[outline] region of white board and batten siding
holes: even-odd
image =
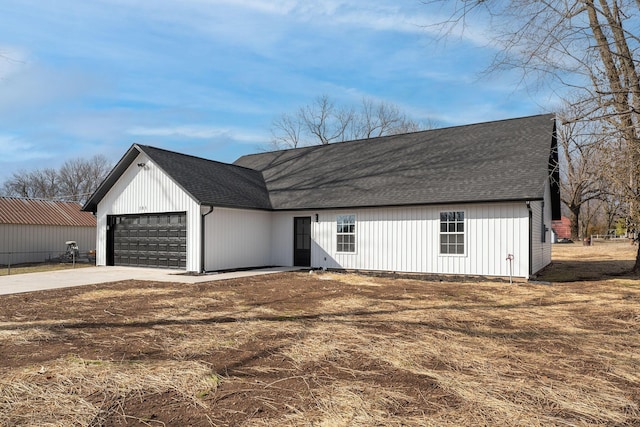
[[[356,209],[274,213],[272,225],[272,265],[292,265],[293,255],[293,217],[308,216],[312,218],[312,238],[311,267],[420,273],[509,276],[508,254],[513,254],[513,277],[528,277],[529,267],[528,245],[529,235],[529,214],[525,202],[504,203]],[[465,220],[465,253],[461,255],[440,255],[440,212],[463,211]],[[337,215],[356,214],[356,253],[337,253]],[[314,220],[318,213],[318,222]]]
[[[379,208],[344,209],[275,212],[215,207],[205,218],[205,271],[270,265],[293,266],[293,217],[311,217],[311,267],[325,268],[442,274],[508,276],[510,272],[507,255],[513,255],[512,274],[516,277],[529,277],[529,271],[536,272],[551,261],[551,236],[542,242],[542,217],[550,230],[551,214],[550,190],[547,185],[544,201],[531,201],[532,264],[529,266],[529,211],[525,202]],[[187,212],[187,271],[201,271],[201,221],[208,208],[200,205],[142,152],[100,201],[97,220],[97,265],[106,265],[106,215],[118,215]],[[450,255],[440,253],[440,212],[463,211],[465,232],[464,254]],[[337,215],[353,214],[356,218],[356,249],[354,253],[337,252]]]
[[[532,219],[532,273],[534,274],[539,271],[551,262],[552,241],[553,239],[551,231],[552,211],[550,199],[550,186],[547,182],[545,189],[544,203],[541,201],[531,201]]]
[[[271,223],[272,213],[267,211],[232,209],[215,207],[213,211],[205,216],[205,271],[211,271],[238,268],[259,267],[272,265],[271,258]],[[203,214],[208,210],[205,206]]]
[[[66,251],[65,241],[76,241],[81,252],[85,253],[96,248],[96,227],[13,224],[0,224],[0,261],[2,265],[32,262],[42,262],[58,257]]]
[[[178,212],[186,212],[187,228],[187,261],[186,270],[191,271],[200,271],[200,265],[200,207],[198,203],[158,167],[145,155],[141,153],[122,175],[100,202],[98,207],[97,226],[97,246],[101,249],[97,251],[97,265],[106,265],[106,229],[107,215],[145,214]]]

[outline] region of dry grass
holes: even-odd
[[[121,411],[120,404],[126,398],[141,398],[149,394],[174,391],[184,398],[187,405],[200,406],[206,405],[198,397],[214,392],[218,385],[219,379],[206,365],[196,362],[178,362],[174,361],[157,363],[116,362],[97,360],[86,360],[72,356],[63,359],[55,360],[37,367],[30,367],[14,372],[9,376],[0,379],[0,389],[4,398],[0,402],[0,411],[3,415],[4,425],[60,426],[81,425],[101,425],[104,420],[101,415]]]
[[[7,362],[0,366],[0,418],[6,426],[91,425],[401,426],[412,425],[439,426],[480,425],[529,426],[640,425],[640,280],[619,273],[633,257],[634,247],[557,245],[557,260],[541,279],[548,280],[563,273],[562,264],[589,276],[588,280],[547,285],[533,284],[508,285],[503,282],[433,282],[404,279],[387,279],[332,273],[313,275],[294,273],[192,286],[136,283],[97,286],[40,294],[42,298],[2,297],[0,302],[6,309],[0,316],[0,356]]]
[[[72,263],[39,263],[41,264],[11,266],[10,271],[7,266],[0,268],[0,276],[23,274],[29,273],[53,271],[70,269],[74,268]],[[94,264],[86,263],[76,263],[75,268],[82,268],[94,266]]]
[[[631,245],[628,240],[614,241],[608,240],[595,240],[591,246],[584,246],[580,243],[553,245],[553,264],[544,271],[545,280],[563,282],[585,280],[597,280],[602,278],[603,274],[607,276],[624,274],[632,268],[638,249],[638,245]]]

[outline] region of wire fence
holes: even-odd
[[[587,246],[592,246],[597,240],[606,241],[627,241],[633,244],[637,244],[640,240],[640,234],[636,233],[630,233],[626,234],[619,235],[611,234],[593,234],[583,239],[583,244]]]
[[[629,239],[628,235],[622,234],[618,235],[614,234],[594,234],[592,235],[591,236],[591,240],[616,240]]]
[[[95,251],[72,253],[57,251],[9,251],[5,252],[0,252],[0,269],[6,269],[9,276],[11,273],[11,269],[20,267],[37,265],[41,264],[64,263],[70,263],[75,267],[75,263],[95,263]]]

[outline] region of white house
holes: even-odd
[[[42,262],[58,256],[66,250],[65,242],[72,240],[77,242],[82,252],[95,249],[96,235],[96,219],[91,213],[81,211],[81,205],[73,202],[51,201],[35,199],[0,197],[0,264],[4,265],[31,262]]]
[[[513,275],[528,278],[551,261],[551,220],[560,216],[555,122],[552,114],[520,118],[339,143],[263,153],[241,157],[232,165],[136,144],[132,146],[83,208],[97,214],[97,264],[169,267],[199,272],[262,266],[306,266],[314,268],[374,270],[421,273],[508,276],[511,257]]]

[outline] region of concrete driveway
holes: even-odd
[[[7,276],[0,276],[0,295],[28,292],[43,290],[78,286],[128,280],[140,280],[184,283],[188,284],[220,280],[299,270],[298,266],[294,268],[281,267],[222,273],[215,273],[197,276],[184,275],[182,270],[173,270],[127,267],[98,266],[56,271],[22,274]]]

